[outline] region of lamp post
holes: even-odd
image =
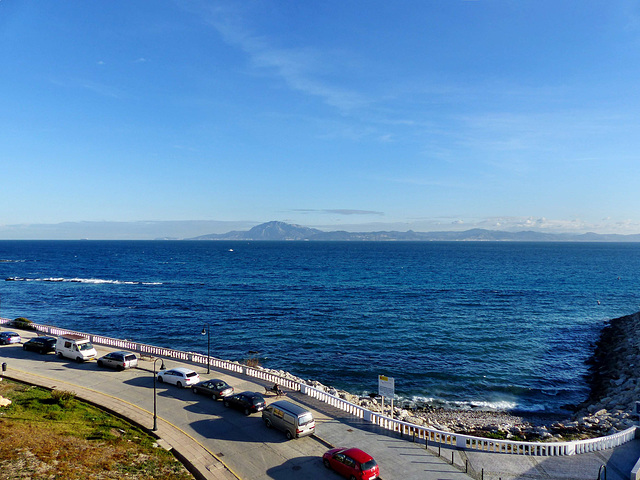
[[[201,333],[203,335],[207,334],[207,374],[210,374],[210,324],[207,324],[207,326],[202,328],[203,329]]]
[[[160,358],[156,358],[154,361],[154,368],[153,393],[154,397],[153,404],[154,409],[153,418],[153,431],[157,431],[157,416],[156,395],[156,383],[157,379],[156,368],[156,364],[157,360],[161,360],[160,370],[164,370],[165,366],[163,360]]]

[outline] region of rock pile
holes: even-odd
[[[590,394],[587,400],[581,404],[575,417],[579,424],[598,430],[603,434],[610,434],[630,427],[637,423],[636,401],[640,401],[640,312],[635,314],[613,319],[603,329],[592,356],[589,360],[589,376]]]
[[[590,393],[588,399],[577,407],[575,415],[562,414],[516,413],[481,410],[451,410],[427,406],[403,408],[395,406],[392,417],[406,422],[448,432],[485,437],[502,438],[526,441],[564,441],[609,435],[626,429],[636,424],[639,416],[635,414],[636,401],[640,401],[640,312],[635,314],[611,320],[603,329],[592,356],[588,361]],[[283,371],[269,370],[270,372],[314,387],[375,412],[383,412],[383,407],[376,398],[364,397],[323,385],[317,381],[305,380]],[[390,414],[389,407],[385,406],[385,413]]]

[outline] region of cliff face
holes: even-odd
[[[635,413],[636,401],[640,401],[640,312],[611,320],[603,329],[592,356],[588,361],[590,393],[589,397],[580,407],[578,414],[578,419],[583,422],[599,423],[603,426],[607,425],[619,430],[633,426],[637,417]]]

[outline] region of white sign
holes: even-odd
[[[379,375],[379,395],[385,397],[393,399],[394,397],[394,378],[390,377],[387,377],[383,375]]]

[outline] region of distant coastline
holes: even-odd
[[[247,231],[233,231],[222,234],[208,234],[186,239],[200,241],[323,241],[414,241],[418,242],[451,241],[532,242],[640,242],[640,235],[598,234],[594,233],[574,234],[555,234],[530,231],[510,232],[496,230],[474,229],[462,231],[417,232],[410,230],[405,232],[393,231],[363,232],[331,231],[327,232],[312,228],[276,221],[272,221],[255,226]]]
[[[361,227],[365,231],[341,230],[324,230],[278,221],[271,221],[257,225],[254,221],[140,221],[120,222],[114,221],[82,222],[47,224],[0,225],[0,241],[23,240],[51,240],[90,241],[94,240],[149,241],[205,241],[209,240],[240,241],[309,241],[374,242],[511,242],[640,243],[640,234],[594,233],[546,233],[540,230],[524,229],[519,231],[472,228],[465,230],[451,230],[422,232],[413,230],[402,231],[390,229],[372,230],[371,225]]]

